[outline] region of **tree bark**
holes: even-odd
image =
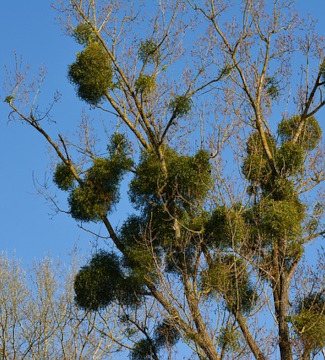
[[[266,360],[266,359],[252,335],[248,327],[245,319],[240,312],[234,309],[233,311],[234,317],[235,315],[236,320],[240,327],[244,337],[251,350],[254,355],[255,359],[260,360]]]
[[[277,274],[273,283],[273,292],[275,311],[276,317],[278,322],[278,326],[279,344],[281,360],[293,360],[289,328],[286,318],[288,313],[289,295],[289,291],[290,277],[288,273],[283,269],[282,260],[279,249],[278,244],[276,244],[273,252],[274,256],[275,266],[275,270]]]

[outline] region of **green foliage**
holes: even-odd
[[[95,222],[100,221],[101,217],[105,215],[109,211],[111,207],[112,199],[109,193],[102,193],[99,198],[93,188],[85,186],[79,187],[71,191],[69,196],[68,201],[70,208],[70,213],[73,218],[79,221],[87,222],[91,221]]]
[[[66,191],[71,190],[74,186],[74,177],[71,171],[66,164],[62,163],[60,163],[56,165],[56,166],[53,177],[53,182],[57,185],[59,189]]]
[[[219,345],[220,347],[225,349],[227,352],[232,351],[236,352],[240,350],[240,340],[241,336],[240,332],[233,329],[223,328],[220,330],[219,341]]]
[[[101,251],[93,257],[89,264],[82,267],[76,276],[74,284],[75,298],[76,303],[82,308],[90,310],[97,310],[106,306],[116,299],[117,294],[116,293],[117,290],[116,285],[123,280],[123,278],[118,257],[114,254]]]
[[[181,336],[177,330],[169,321],[165,320],[158,324],[154,331],[152,338],[148,338],[142,339],[136,343],[130,354],[130,360],[152,360],[155,353],[155,355],[164,347],[171,347],[175,345]]]
[[[129,355],[130,360],[152,360],[153,356],[156,352],[155,346],[152,341],[151,339],[147,338],[143,339],[142,339],[136,343]]]
[[[286,174],[294,175],[302,169],[304,163],[305,155],[303,147],[300,144],[289,141],[290,142],[283,143],[281,147],[278,150],[276,156],[276,164],[278,171],[282,174]]]
[[[225,255],[219,257],[211,264],[207,270],[202,273],[202,287],[205,292],[214,292],[222,294],[229,309],[238,309],[247,314],[251,311],[255,304],[257,297],[255,290],[254,290],[250,281],[247,266],[242,260],[232,255]]]
[[[201,150],[192,156],[181,156],[170,148],[165,148],[166,172],[155,153],[143,152],[136,170],[136,174],[130,185],[129,195],[131,200],[137,208],[142,210],[141,220],[137,218],[130,218],[123,228],[123,238],[127,234],[128,243],[132,243],[130,253],[133,258],[143,261],[143,256],[148,257],[147,261],[148,265],[147,273],[150,272],[152,255],[143,250],[140,245],[143,241],[142,237],[151,239],[150,246],[155,252],[156,259],[161,259],[161,251],[165,254],[164,260],[166,265],[165,270],[169,272],[177,273],[185,266],[190,272],[197,246],[195,236],[189,232],[189,238],[185,235],[186,229],[180,225],[181,238],[176,243],[175,236],[174,219],[170,212],[176,214],[180,222],[188,229],[193,229],[203,230],[205,218],[199,210],[206,197],[211,185],[210,158],[208,152]],[[146,225],[150,228],[150,235],[146,235]],[[138,228],[141,228],[139,240],[138,230],[131,231]],[[169,213],[165,211],[165,206],[170,207]]]
[[[175,117],[179,117],[180,118],[190,113],[192,106],[192,102],[191,98],[190,98],[185,95],[178,95],[180,96],[176,96],[173,100],[171,100],[168,106],[170,111],[172,111]]]
[[[77,42],[81,45],[84,45],[89,43],[93,41],[95,41],[96,38],[94,33],[93,32],[91,25],[87,23],[81,23],[77,25],[73,32],[73,36]]]
[[[138,52],[139,59],[143,62],[156,63],[159,61],[160,55],[159,49],[157,44],[152,40],[146,40],[141,42]]]
[[[245,175],[246,179],[252,182],[256,182],[262,185],[267,183],[270,179],[272,172],[268,159],[264,150],[261,138],[259,132],[253,132],[250,136],[247,141],[247,149],[246,147],[247,156],[244,160],[242,168],[243,174]],[[267,143],[273,154],[276,150],[276,144],[274,138],[266,134]]]
[[[82,185],[71,191],[68,200],[70,207],[70,213],[74,219],[87,222],[90,221],[99,221],[103,215],[107,214],[119,200],[119,185],[125,173],[130,170],[133,163],[128,154],[128,143],[123,135],[115,133],[111,138],[108,146],[109,158],[94,158],[92,166],[87,171]]]
[[[156,88],[156,81],[154,76],[146,75],[142,75],[135,81],[135,85],[136,91],[140,92],[145,95],[147,95]]]
[[[188,274],[193,274],[194,270],[195,259],[195,255],[197,255],[198,244],[193,241],[189,241],[187,242],[182,239],[184,242],[177,245],[173,244],[166,244],[164,249],[166,253],[165,254],[165,268],[166,272],[179,276],[185,271]]]
[[[150,276],[153,282],[156,276],[155,269],[155,261],[159,261],[160,253],[159,248],[157,248],[158,243],[156,237],[155,228],[149,236],[155,239],[150,241],[150,245],[148,248],[148,235],[146,232],[148,219],[143,216],[138,216],[132,215],[124,222],[120,230],[119,235],[121,242],[124,244],[125,248],[124,266],[128,268],[137,277]],[[152,258],[154,254],[155,259]]]
[[[296,333],[302,342],[305,350],[308,353],[320,351],[325,345],[325,297],[323,292],[319,293],[311,293],[303,299],[299,301],[295,309],[296,314],[290,319],[293,325]]]
[[[312,150],[316,147],[320,140],[322,135],[322,130],[317,120],[312,116],[307,119],[304,127],[302,132],[299,137],[297,142],[303,149],[308,151]],[[295,115],[290,118],[282,120],[278,126],[278,134],[283,144],[284,143],[292,141],[297,131],[301,121],[301,116]]]
[[[133,166],[133,162],[131,158],[131,145],[126,138],[125,135],[115,132],[110,138],[107,148],[109,155],[109,157],[114,164],[115,167],[119,167],[122,171],[122,172],[129,171],[132,166]]]
[[[234,246],[245,239],[247,232],[247,228],[244,217],[243,218],[240,204],[228,210],[226,206],[220,206],[214,210],[209,220],[206,225],[205,230],[205,235],[209,245],[215,246],[219,248],[230,247],[230,248]]]
[[[264,189],[268,196],[269,197],[276,201],[281,200],[290,200],[296,197],[296,193],[295,188],[293,181],[288,179],[284,177],[280,177],[265,184]]]
[[[230,64],[225,64],[223,68],[222,67],[218,74],[218,79],[223,79],[223,78],[228,76],[232,71],[233,70],[233,66]]]
[[[305,217],[305,208],[297,198],[290,200],[275,201],[275,200],[266,198],[268,199],[262,199],[260,203],[255,206],[253,211],[255,211],[256,215],[259,219],[258,226],[260,231],[269,239],[286,239],[295,240],[299,239],[302,234],[302,222]]]
[[[170,148],[166,148],[165,153],[167,172],[165,175],[161,163],[154,153],[143,152],[140,159],[140,162],[137,167],[136,174],[130,185],[130,190],[129,192],[131,201],[139,208],[144,208],[161,205],[162,200],[167,201],[174,200],[180,209],[189,209],[198,202],[204,200],[211,185],[211,170],[209,152],[202,150],[198,151],[194,156],[183,156],[178,154]]]
[[[114,301],[117,301],[124,305],[129,306],[136,304],[140,301],[142,289],[138,281],[134,277],[125,275],[122,268],[120,259],[113,253],[108,253],[104,251],[100,251],[95,254],[89,263],[81,268],[76,276],[74,281],[75,299],[77,305],[86,310],[98,310],[107,306]]]
[[[109,159],[95,158],[93,161],[93,165],[87,172],[84,185],[72,191],[68,200],[72,217],[81,221],[99,221],[101,217],[111,210],[112,206],[118,202],[119,198],[119,188],[118,186],[122,170],[114,165]]]
[[[278,98],[279,94],[278,83],[274,77],[269,77],[265,79],[265,87],[268,94],[271,98],[272,100],[276,100]]]
[[[90,42],[82,52],[77,54],[77,58],[75,62],[69,66],[68,77],[71,82],[76,85],[78,96],[91,105],[96,105],[101,101],[107,92],[112,86],[112,79],[113,73],[111,63],[102,45],[97,42]]]
[[[136,242],[141,242],[141,235],[145,228],[146,224],[146,220],[145,218],[141,216],[132,215],[127,218],[127,219],[123,224],[119,232],[119,236],[121,240],[126,247],[130,247],[131,246]]]
[[[14,101],[14,96],[13,95],[9,95],[5,97],[4,102],[8,103],[8,104],[12,103],[13,99]]]
[[[253,155],[262,155],[264,150],[262,141],[260,133],[258,131],[252,132],[247,141],[246,151],[248,156]],[[265,134],[268,145],[272,153],[275,153],[276,148],[276,144],[275,140],[271,135],[267,134]]]
[[[176,327],[169,321],[165,320],[160,323],[157,326],[154,332],[154,341],[157,348],[159,349],[165,346],[170,347],[175,346],[178,341],[180,338],[180,334]]]

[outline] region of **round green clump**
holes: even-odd
[[[74,181],[75,179],[71,171],[66,164],[62,163],[58,163],[60,164],[57,164],[53,175],[53,182],[57,185],[59,189],[66,191],[73,189],[74,185]]]
[[[84,185],[72,191],[68,200],[72,217],[81,221],[99,221],[103,215],[105,215],[119,199],[119,183],[124,172],[124,170],[112,160],[103,158],[95,158],[92,167],[87,172]]]
[[[170,110],[171,111],[172,111],[175,117],[182,117],[190,113],[192,106],[192,99],[185,95],[178,95],[180,96],[176,96],[173,100],[171,100],[168,106]]]
[[[115,174],[115,178],[121,179],[125,172],[129,171],[133,165],[133,161],[130,156],[131,156],[131,146],[130,144],[124,135],[116,132],[110,137],[110,141],[107,147],[109,153],[110,165],[112,171],[110,172]]]
[[[118,258],[115,254],[101,251],[93,257],[89,263],[81,268],[75,278],[74,282],[75,300],[79,307],[89,310],[98,310],[107,306],[117,297],[117,283],[123,279],[120,267],[120,262]]]
[[[134,346],[130,353],[130,360],[136,360],[153,359],[155,354],[163,348],[170,348],[176,344],[180,338],[180,334],[178,330],[174,327],[172,323],[167,320],[165,320],[158,324],[150,338],[140,339]]]
[[[165,148],[165,154],[167,170],[167,174],[165,177],[162,170],[162,164],[154,153],[144,152],[141,157],[139,165],[137,167],[136,174],[130,185],[130,197],[132,202],[138,207],[145,207],[151,204],[161,204],[162,199],[160,193],[162,188],[166,200],[174,199],[179,208],[188,209],[204,199],[211,186],[211,169],[209,153],[203,150],[199,150],[194,156],[183,156],[179,154],[171,148]]]
[[[154,339],[155,343],[158,348],[162,348],[164,346],[170,347],[173,346],[179,341],[180,337],[180,333],[173,323],[167,319],[166,319],[157,325],[157,326],[154,331]]]
[[[94,158],[92,166],[86,171],[82,184],[78,187],[70,192],[68,200],[70,207],[70,212],[73,218],[80,221],[99,221],[103,216],[107,214],[119,200],[119,189],[121,180],[127,171],[129,171],[134,162],[129,156],[128,143],[125,137],[121,134],[116,133],[111,136],[109,145],[107,147],[109,154],[109,158]]]
[[[244,160],[242,171],[248,181],[264,184],[268,182],[272,172],[267,156],[265,152],[259,132],[253,132],[250,136],[247,141],[247,145],[246,150],[247,156]],[[269,147],[272,153],[274,154],[276,150],[276,144],[274,138],[266,133],[266,139]]]
[[[262,141],[260,133],[257,131],[253,132],[252,132],[247,140],[246,144],[246,151],[248,155],[260,155],[264,154],[264,150]],[[274,154],[276,149],[276,142],[274,138],[270,135],[269,134],[265,134],[266,140],[269,147],[272,153]]]
[[[243,216],[239,206],[228,209],[224,206],[221,206],[214,210],[210,219],[207,223],[205,229],[205,233],[207,238],[210,244],[219,248],[230,247],[237,244],[245,239],[247,232],[247,227]]]
[[[91,25],[87,23],[81,23],[77,25],[73,32],[73,36],[77,42],[81,45],[87,44],[90,42],[95,40],[95,35],[93,32]]]
[[[158,46],[154,41],[149,39],[141,42],[138,52],[138,55],[141,61],[144,62],[154,63],[158,62],[159,58],[160,58],[160,54]]]
[[[156,83],[155,79],[153,76],[147,75],[142,75],[135,81],[135,85],[136,91],[140,92],[145,95],[146,95],[155,89]]]
[[[264,187],[265,192],[274,200],[288,200],[293,199],[296,195],[296,193],[293,181],[288,179],[284,177],[280,177],[266,184]]]
[[[126,276],[121,265],[121,260],[116,254],[106,252],[102,250],[93,256],[89,263],[81,268],[75,278],[74,285],[76,303],[82,308],[88,310],[98,310],[108,306],[111,302],[116,301],[124,305],[129,306],[137,304],[140,300],[143,289],[138,279],[133,276]]]
[[[90,42],[81,53],[77,54],[77,58],[75,62],[69,66],[68,77],[71,82],[76,85],[78,96],[91,105],[96,105],[101,101],[107,92],[112,86],[112,81],[113,73],[111,63],[105,50],[101,44],[97,42]]]
[[[304,168],[303,167],[305,157],[305,153],[303,147],[298,143],[294,143],[290,141],[282,144],[278,150],[276,154],[275,160],[278,171],[282,174],[287,174],[294,175]]]
[[[210,264],[209,269],[202,273],[202,287],[205,292],[216,292],[222,294],[226,302],[229,309],[239,309],[246,314],[248,314],[254,306],[256,301],[256,293],[250,281],[247,265],[240,259],[231,255],[225,255],[214,261],[214,263]]]
[[[317,145],[322,135],[322,130],[316,118],[312,116],[305,120],[305,124],[303,129],[298,139],[297,143],[300,144],[303,149],[307,151],[313,150]],[[290,118],[282,120],[278,126],[278,133],[280,138],[283,143],[292,141],[298,129],[301,122],[301,118],[299,115],[295,115]]]
[[[278,83],[274,77],[267,77],[265,80],[265,86],[267,94],[269,95],[272,100],[276,100],[278,98],[279,94],[279,90]]]
[[[254,208],[259,219],[259,228],[262,234],[271,239],[287,239],[294,240],[299,239],[302,233],[302,222],[305,217],[305,208],[296,197],[290,200],[276,201],[272,199],[264,199]]]
[[[227,351],[232,351],[236,352],[240,350],[240,342],[241,336],[240,332],[235,330],[235,329],[222,328],[220,331],[219,340],[219,346]]]
[[[267,183],[272,173],[272,171],[268,161],[266,157],[260,154],[253,154],[244,159],[242,171],[247,180],[254,182],[263,183]]]
[[[291,319],[296,333],[302,342],[306,353],[309,353],[321,350],[325,345],[325,297],[323,292],[319,293],[311,293],[303,299],[299,301],[296,307],[296,314]]]
[[[129,355],[130,360],[145,360],[153,359],[155,354],[156,354],[158,349],[157,350],[156,346],[151,338],[144,338],[135,343]]]
[[[105,215],[110,209],[111,197],[108,192],[105,200],[103,194],[98,195],[92,187],[83,186],[75,189],[71,192],[69,196],[68,201],[70,208],[70,213],[73,218],[80,221],[87,222],[93,221],[96,222],[101,220],[101,217]]]

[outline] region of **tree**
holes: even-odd
[[[12,76],[12,88],[5,100],[11,108],[11,118],[26,122],[46,138],[60,159],[53,174],[54,183],[67,194],[70,215],[80,223],[103,223],[112,241],[111,250],[100,250],[79,270],[74,282],[76,303],[83,309],[96,312],[117,303],[126,313],[120,320],[137,338],[130,352],[130,359],[158,359],[168,355],[174,358],[173,349],[178,342],[186,343],[200,359],[249,358],[266,359],[279,353],[282,360],[297,358],[310,359],[325,347],[323,272],[317,272],[308,286],[308,272],[301,265],[306,245],[325,234],[323,225],[324,199],[320,186],[324,179],[324,155],[321,141],[322,131],[316,117],[324,105],[324,43],[310,25],[295,15],[292,1],[235,1],[208,0],[204,2],[173,0],[158,2],[154,11],[149,3],[84,0],[59,3],[60,14],[67,14],[66,30],[82,47],[75,60],[68,68],[68,78],[75,87],[77,95],[92,108],[114,117],[125,126],[109,136],[106,155],[100,154],[87,138],[89,131],[86,123],[84,149],[60,135],[56,142],[42,125],[43,116],[32,103],[26,113],[26,98],[19,95],[26,78],[18,70]],[[112,225],[109,218],[120,198],[120,184],[125,175],[130,180],[128,194],[135,211],[117,230]],[[267,311],[267,327],[262,320]],[[80,160],[76,150],[84,155]]]
[[[50,359],[74,360],[91,359],[105,359],[120,350],[121,345],[124,341],[123,333],[116,322],[118,315],[111,310],[96,314],[79,309],[74,303],[73,282],[76,271],[72,268],[67,269],[62,263],[49,258],[45,258],[25,271],[19,260],[15,259],[10,259],[4,254],[0,254],[0,301],[1,305],[0,320],[0,358],[6,360],[31,359],[35,360]],[[102,340],[105,333],[105,341]]]

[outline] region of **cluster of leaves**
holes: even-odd
[[[90,105],[96,105],[101,101],[107,92],[113,85],[112,81],[113,73],[112,66],[108,56],[103,46],[99,42],[93,41],[95,42],[89,42],[83,51],[77,54],[77,58],[75,62],[69,66],[68,75],[69,80],[76,86],[78,96]]]
[[[79,23],[75,29],[74,28],[73,35],[74,39],[81,45],[90,44],[88,43],[92,42],[96,40],[96,37],[90,24],[86,23]]]
[[[228,308],[234,310],[238,309],[244,313],[249,313],[255,304],[257,297],[256,293],[250,281],[249,272],[244,261],[232,255],[221,255],[210,264],[208,269],[202,273],[201,287],[205,293],[215,294],[222,294],[226,302]]]
[[[274,164],[279,174],[285,178],[290,176],[294,176],[302,170],[306,153],[314,149],[319,142],[322,135],[321,129],[316,119],[313,117],[306,119],[302,130],[298,139],[294,142],[294,137],[301,123],[301,116],[294,116],[290,118],[282,120],[278,127],[278,133],[281,145],[277,146],[275,139],[269,135],[266,136],[268,146],[274,158]],[[259,186],[264,190],[268,190],[273,189],[274,181],[275,180],[271,165],[264,150],[260,134],[257,132],[253,132],[247,141],[247,157],[245,158],[242,170],[245,176],[251,183]]]
[[[74,284],[75,296],[75,300],[78,306],[86,310],[98,310],[108,306],[114,301],[130,306],[138,304],[141,299],[141,295],[143,291],[140,279],[135,278],[133,274],[127,276],[122,264],[122,260],[116,254],[100,251],[93,256],[89,263],[81,268],[75,278]]]
[[[156,242],[152,242],[150,234],[147,234],[147,227],[148,219],[143,216],[139,216],[131,215],[124,223],[121,228],[119,233],[119,237],[125,248],[125,257],[124,261],[127,266],[132,269],[132,271],[141,277],[149,275],[152,280],[156,277],[154,262],[158,259],[159,251],[155,248]],[[154,251],[155,249],[157,258],[154,259],[153,254],[148,250],[152,247]],[[152,246],[147,246],[149,241]]]
[[[272,169],[269,163],[266,153],[265,153],[260,135],[258,132],[253,132],[247,141],[247,145],[246,150],[247,156],[244,160],[242,170],[247,180],[251,182],[253,186],[257,185],[262,186],[268,182],[271,177],[272,173]],[[275,139],[269,135],[266,136],[267,143],[272,153],[275,153],[276,147]]]
[[[286,200],[276,200],[263,197],[257,205],[253,207],[252,211],[256,219],[259,218],[259,231],[269,240],[283,239],[298,240],[302,234],[302,222],[305,217],[305,208],[296,197]]]
[[[305,159],[309,152],[315,149],[322,135],[321,129],[315,118],[311,117],[302,121],[301,116],[292,116],[291,118],[282,120],[278,126],[279,144],[271,135],[266,135],[266,141],[273,158],[272,160],[268,159],[259,132],[253,132],[247,141],[246,155],[242,169],[243,173],[250,184],[249,193],[257,196],[254,204],[245,214],[249,224],[250,230],[251,243],[259,241],[259,245],[269,246],[280,240],[286,241],[286,260],[289,267],[292,260],[300,257],[303,252],[303,247],[300,241],[303,231],[303,223],[306,216],[306,208],[301,202],[296,192],[295,181],[302,172]],[[302,126],[299,137],[295,139],[298,129]]]
[[[219,346],[227,351],[235,351],[233,352],[239,351],[241,346],[240,345],[241,333],[231,328],[223,328],[220,330],[219,341]]]
[[[243,213],[243,209],[241,204],[237,204],[229,209],[225,206],[218,206],[212,213],[209,219],[205,225],[205,238],[207,242],[210,246],[219,248],[220,249],[232,247],[240,242],[245,238],[247,231],[247,225],[244,218]]]
[[[302,131],[298,139],[297,144],[307,151],[311,151],[316,147],[320,140],[322,135],[322,130],[317,120],[312,116],[305,120],[305,123]],[[301,116],[295,115],[290,118],[282,120],[278,127],[278,133],[280,137],[282,143],[291,142],[299,127],[301,122]]]
[[[13,95],[9,95],[5,97],[4,102],[5,102],[9,104],[11,104],[14,99],[14,96]]]
[[[65,163],[60,163],[56,165],[56,166],[53,177],[53,181],[57,186],[60,190],[67,191],[73,189],[75,184],[75,179],[73,174],[69,168]]]
[[[151,63],[156,63],[159,61],[160,57],[160,53],[158,45],[152,40],[150,39],[141,42],[140,45],[138,52],[139,59],[144,63],[148,62]]]
[[[292,316],[291,321],[298,337],[301,341],[303,345],[305,353],[309,354],[312,353],[316,353],[325,347],[325,296],[323,292],[319,293],[311,293],[297,303],[294,316]]]
[[[143,95],[147,95],[156,88],[156,81],[154,76],[146,75],[142,75],[135,81],[135,85],[136,91],[142,93]]]
[[[220,79],[220,80],[226,77],[230,74],[231,74],[232,70],[233,70],[233,66],[231,64],[227,63],[220,69],[220,70],[218,74],[218,79]]]
[[[150,272],[152,254],[150,254],[141,246],[142,240],[150,238],[150,248],[154,249],[156,259],[161,259],[164,252],[165,270],[172,272],[178,272],[181,267],[191,263],[195,249],[195,240],[191,233],[181,237],[180,244],[175,240],[174,215],[189,229],[199,231],[203,229],[205,218],[204,213],[200,210],[202,204],[205,200],[212,183],[211,174],[210,157],[207,151],[201,150],[192,156],[180,155],[171,148],[164,148],[166,163],[162,164],[155,153],[143,152],[140,157],[140,161],[136,169],[136,173],[130,185],[129,195],[134,206],[141,210],[141,219],[133,217],[128,220],[123,227],[122,239],[130,244],[130,254],[141,264],[144,256],[148,265],[147,272]],[[138,232],[132,230],[141,228],[142,237],[134,236]],[[147,225],[150,229],[150,234],[145,234]],[[185,233],[184,228],[180,228],[181,234]]]
[[[165,148],[165,154],[167,173],[163,170],[163,165],[155,153],[143,152],[136,170],[136,174],[130,185],[130,198],[132,202],[136,207],[141,208],[154,207],[165,202],[169,203],[173,200],[180,209],[188,210],[199,202],[204,200],[211,186],[211,166],[209,162],[210,158],[209,153],[204,150],[199,150],[194,156],[188,156],[180,155],[171,148]]]
[[[156,354],[164,347],[168,348],[174,346],[178,341],[180,337],[179,331],[175,327],[171,322],[165,320],[159,324],[155,329],[152,338],[147,337],[137,342],[134,347],[130,354],[130,360],[137,360],[152,359],[152,355]]]
[[[180,96],[176,96],[173,100],[171,100],[168,106],[170,111],[173,113],[174,117],[176,117],[180,118],[190,113],[192,106],[192,102],[191,98],[190,98],[185,95],[178,95]]]
[[[272,100],[276,100],[278,98],[279,94],[279,92],[278,83],[274,77],[269,77],[265,79],[265,86],[267,93],[271,98]]]
[[[115,133],[111,138],[108,148],[109,155],[108,158],[94,158],[92,166],[87,170],[81,184],[75,188],[74,183],[74,178],[69,168],[64,164],[59,164],[54,173],[53,180],[60,189],[70,191],[68,199],[71,214],[74,219],[87,222],[90,221],[98,221],[119,201],[119,185],[125,173],[129,170],[133,163],[129,156],[128,151],[129,146],[123,135]]]

